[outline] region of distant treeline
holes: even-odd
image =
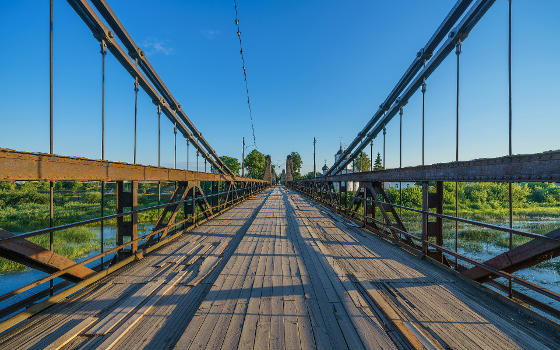
[[[467,183],[458,183],[458,206],[462,209],[496,209],[507,208],[509,205],[509,183],[503,183],[471,182]],[[554,183],[513,183],[512,190],[513,207],[518,208],[526,208],[536,206],[560,206],[560,186]],[[402,188],[402,202],[404,206],[414,207],[418,208],[422,206],[422,191],[420,183],[412,186]],[[444,207],[451,208],[455,208],[455,183],[451,182],[444,182]],[[398,187],[390,187],[386,192],[393,203],[399,203],[400,196]],[[435,190],[435,183],[430,183],[432,190]]]

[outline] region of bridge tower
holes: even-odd
[[[263,180],[264,180],[271,184],[272,182],[272,172],[271,161],[271,157],[270,155],[266,155],[265,158],[265,167]]]
[[[289,155],[287,156],[286,165],[286,184],[288,184],[292,182],[294,180],[293,175],[293,168],[291,155]]]

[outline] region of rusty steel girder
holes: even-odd
[[[145,76],[137,65],[130,58],[116,41],[114,35],[93,10],[87,1],[83,0],[67,0],[68,2],[89,28],[96,39],[105,43],[108,49],[133,78],[137,79],[139,86],[143,89],[156,105],[161,106],[161,109],[171,122],[176,124],[178,130],[182,133],[185,138],[189,139],[194,146],[204,158],[208,160],[214,168],[224,174],[233,175],[230,169],[219,164],[217,160],[210,156],[187,127],[182,119],[177,115],[177,111],[173,109],[150,83],[149,79]]]
[[[16,181],[20,180],[31,181],[59,181],[63,180],[92,181],[224,181],[245,182],[264,183],[264,180],[218,174],[140,165],[134,165],[126,163],[96,160],[85,158],[60,156],[48,154],[23,152],[0,148],[0,181]]]
[[[470,181],[477,182],[557,182],[560,178],[560,150],[541,153],[509,156],[429,165],[408,167],[377,171],[325,176],[314,179],[298,180],[304,182],[346,181],[385,182],[437,181],[466,182]]]

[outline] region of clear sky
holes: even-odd
[[[330,167],[340,142],[348,145],[371,116],[453,5],[454,1],[435,0],[427,1],[398,0],[390,1],[274,1],[239,0],[239,15],[246,59],[258,150],[272,156],[273,163],[283,167],[287,153],[298,151],[303,157],[303,173],[312,170],[313,137],[317,137],[318,169],[326,162]],[[241,137],[245,136],[249,149],[253,147],[234,20],[233,1],[170,1],[112,0],[109,4],[194,123],[220,155],[241,157]],[[0,59],[0,126],[0,147],[37,152],[49,152],[48,0],[2,0],[0,4],[0,29],[2,48]],[[558,149],[560,55],[560,0],[513,0],[513,153],[529,153]],[[98,42],[66,1],[55,0],[54,49],[54,150],[56,154],[101,158],[100,74],[101,62]],[[468,159],[507,155],[507,0],[498,0],[464,43],[461,58],[461,88],[460,159]],[[453,161],[455,156],[455,57],[453,53],[429,79],[426,97],[426,163]],[[109,53],[106,68],[106,160],[132,162],[134,102],[133,80]],[[138,163],[157,164],[157,125],[156,108],[144,92],[139,92]],[[403,166],[420,164],[420,93],[408,101],[403,120]],[[398,166],[398,117],[387,128],[387,167]],[[162,165],[173,165],[173,136],[171,122],[162,117]],[[180,140],[178,147],[179,167],[186,167],[186,141]],[[381,141],[379,137],[373,145],[380,151]],[[191,169],[194,156],[191,148]]]

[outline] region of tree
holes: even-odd
[[[299,177],[302,164],[302,162],[300,154],[297,152],[291,152],[290,155],[292,159],[292,168],[294,177]]]
[[[379,152],[378,151],[374,164],[374,168],[373,166],[374,171],[382,170],[384,169],[382,164],[382,160]]]
[[[220,158],[226,165],[234,174],[239,175],[239,171],[241,167],[241,166],[237,158],[235,158],[227,156],[221,156]]]
[[[245,161],[245,167],[247,170],[247,176],[253,178],[262,179],[264,176],[265,161],[265,157],[262,153],[255,149],[246,156]]]
[[[353,167],[356,171],[361,172],[370,171],[371,161],[365,152],[361,152],[358,157],[355,158],[353,162]]]
[[[306,175],[305,175],[300,178],[307,179],[312,179],[314,178],[314,174],[313,171],[308,172]]]

